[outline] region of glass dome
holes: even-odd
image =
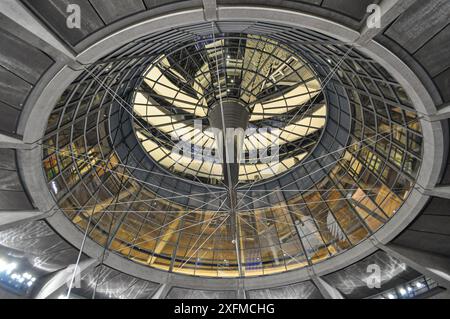
[[[322,262],[353,248],[387,224],[400,208],[414,186],[422,159],[422,137],[420,119],[401,85],[379,64],[351,45],[309,30],[262,23],[249,23],[245,33],[233,33],[233,23],[222,21],[212,31],[210,23],[183,27],[160,34],[152,34],[129,44],[89,66],[66,90],[50,116],[43,145],[43,165],[49,188],[62,211],[82,231],[107,250],[146,266],[182,274],[207,277],[245,277],[275,274]],[[247,163],[251,149],[260,149],[258,141],[266,137],[257,130],[246,131],[241,140],[242,161],[236,166],[219,165],[206,157],[199,159],[174,152],[176,143],[184,139],[194,146],[192,150],[214,149],[218,138],[208,130],[214,123],[214,112],[219,106],[223,127],[272,128],[276,138],[268,144],[279,146],[279,170],[272,170],[266,162]],[[233,112],[237,121],[242,120],[242,114],[248,117],[244,124],[231,125]],[[239,111],[226,113],[226,104]]]

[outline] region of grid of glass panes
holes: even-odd
[[[46,134],[43,140],[43,162],[50,190],[67,216],[83,231],[89,225],[89,236],[102,245],[134,261],[156,268],[199,276],[226,277],[266,275],[299,268],[325,260],[356,245],[387,223],[403,203],[413,185],[420,162],[422,140],[419,120],[403,90],[381,66],[354,50],[348,55],[346,44],[331,45],[322,38],[312,43],[299,41],[290,45],[300,46],[304,55],[314,59],[313,66],[324,71],[329,70],[339,63],[337,75],[325,86],[333,97],[328,100],[350,100],[352,107],[351,121],[352,135],[344,151],[325,155],[333,158],[328,169],[317,163],[304,171],[305,175],[299,178],[311,180],[313,187],[306,189],[299,188],[298,178],[277,190],[265,189],[275,194],[273,204],[266,208],[251,209],[244,205],[239,211],[239,246],[244,273],[238,273],[235,245],[233,241],[230,220],[224,208],[206,211],[179,204],[169,198],[156,195],[158,186],[136,177],[136,164],[143,160],[134,156],[133,149],[128,149],[125,157],[119,155],[113,144],[108,120],[112,116],[111,112],[126,112],[124,108],[110,108],[115,103],[122,102],[121,97],[132,91],[136,82],[147,67],[149,52],[162,50],[161,42],[152,37],[126,46],[79,77],[66,91],[50,117]],[[313,39],[317,34],[304,30],[285,30],[272,36],[281,42],[300,37]],[[166,38],[176,37],[183,41],[187,35],[179,30],[166,33]],[[343,125],[337,117],[328,119],[333,126]],[[262,23],[253,27],[258,35],[264,32]],[[327,176],[316,180],[317,171],[326,172]],[[135,138],[130,134],[125,138]]]

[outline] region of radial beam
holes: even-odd
[[[247,299],[245,289],[243,288],[239,288],[236,292],[236,298],[240,300],[244,300]]]
[[[432,121],[437,121],[450,119],[450,103],[447,103],[437,107],[437,112],[433,115],[429,116],[429,120]]]
[[[14,137],[13,137],[3,134],[0,133],[0,149],[30,149],[32,145],[26,144],[22,139]]]
[[[381,17],[380,23],[379,27],[369,27],[366,22],[360,32],[360,36],[356,43],[360,45],[363,45],[367,43],[380,33],[399,16],[407,9],[414,4],[418,0],[382,0],[379,5]]]
[[[59,271],[50,278],[35,295],[34,299],[45,299],[49,297],[53,294],[59,289],[70,282],[72,278],[74,271],[77,271],[76,278],[77,280],[81,280],[81,276],[90,271],[99,264],[99,259],[88,259],[79,263],[77,270],[75,269],[75,265],[71,265],[64,269]],[[75,285],[79,283],[76,281]]]
[[[0,12],[19,25],[61,53],[67,58],[75,62],[76,58],[72,52],[52,33],[48,29],[43,22],[39,20],[18,0],[2,0],[0,3]]]
[[[383,244],[376,244],[376,246],[391,256],[396,258],[418,272],[429,277],[448,290],[450,290],[450,258],[432,253],[404,246],[393,244],[381,245]]]
[[[215,0],[203,0],[204,16],[206,21],[214,21],[218,19],[217,10],[217,1]]]
[[[426,189],[422,190],[422,192],[424,195],[433,196],[441,198],[450,199],[450,186],[437,186],[435,187],[430,189]]]
[[[152,297],[151,299],[166,299],[166,298],[170,291],[172,287],[170,284],[166,283],[161,285]]]
[[[37,210],[33,210],[29,211],[0,211],[0,231],[10,228],[18,224],[23,223],[34,220],[42,219],[48,216],[48,213],[43,213]]]
[[[317,287],[322,295],[325,299],[344,299],[344,298],[338,290],[330,285],[326,282],[320,277],[310,272],[310,277],[313,282]]]

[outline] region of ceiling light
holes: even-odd
[[[55,181],[52,181],[51,184],[52,189],[56,195],[58,193],[58,189]]]

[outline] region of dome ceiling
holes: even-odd
[[[406,200],[415,183],[422,159],[422,135],[419,117],[405,91],[382,66],[352,46],[310,30],[260,23],[242,22],[246,32],[233,32],[233,25],[225,21],[212,28],[210,24],[193,25],[147,36],[131,43],[88,67],[66,90],[50,116],[43,144],[43,165],[49,188],[62,211],[83,232],[106,249],[141,264],[175,273],[207,277],[251,277],[279,273],[319,263],[351,249],[372,235],[389,222]],[[192,145],[192,149],[213,154],[220,149],[220,139],[209,129],[215,126],[247,129],[241,137],[241,160],[237,166],[216,163],[209,157],[198,158],[176,151],[180,140]],[[247,163],[253,150],[263,149],[263,139],[279,147],[278,170],[263,162]],[[270,127],[268,133],[248,129]],[[236,121],[245,124],[231,125],[233,113]],[[227,113],[228,106],[236,111]]]

